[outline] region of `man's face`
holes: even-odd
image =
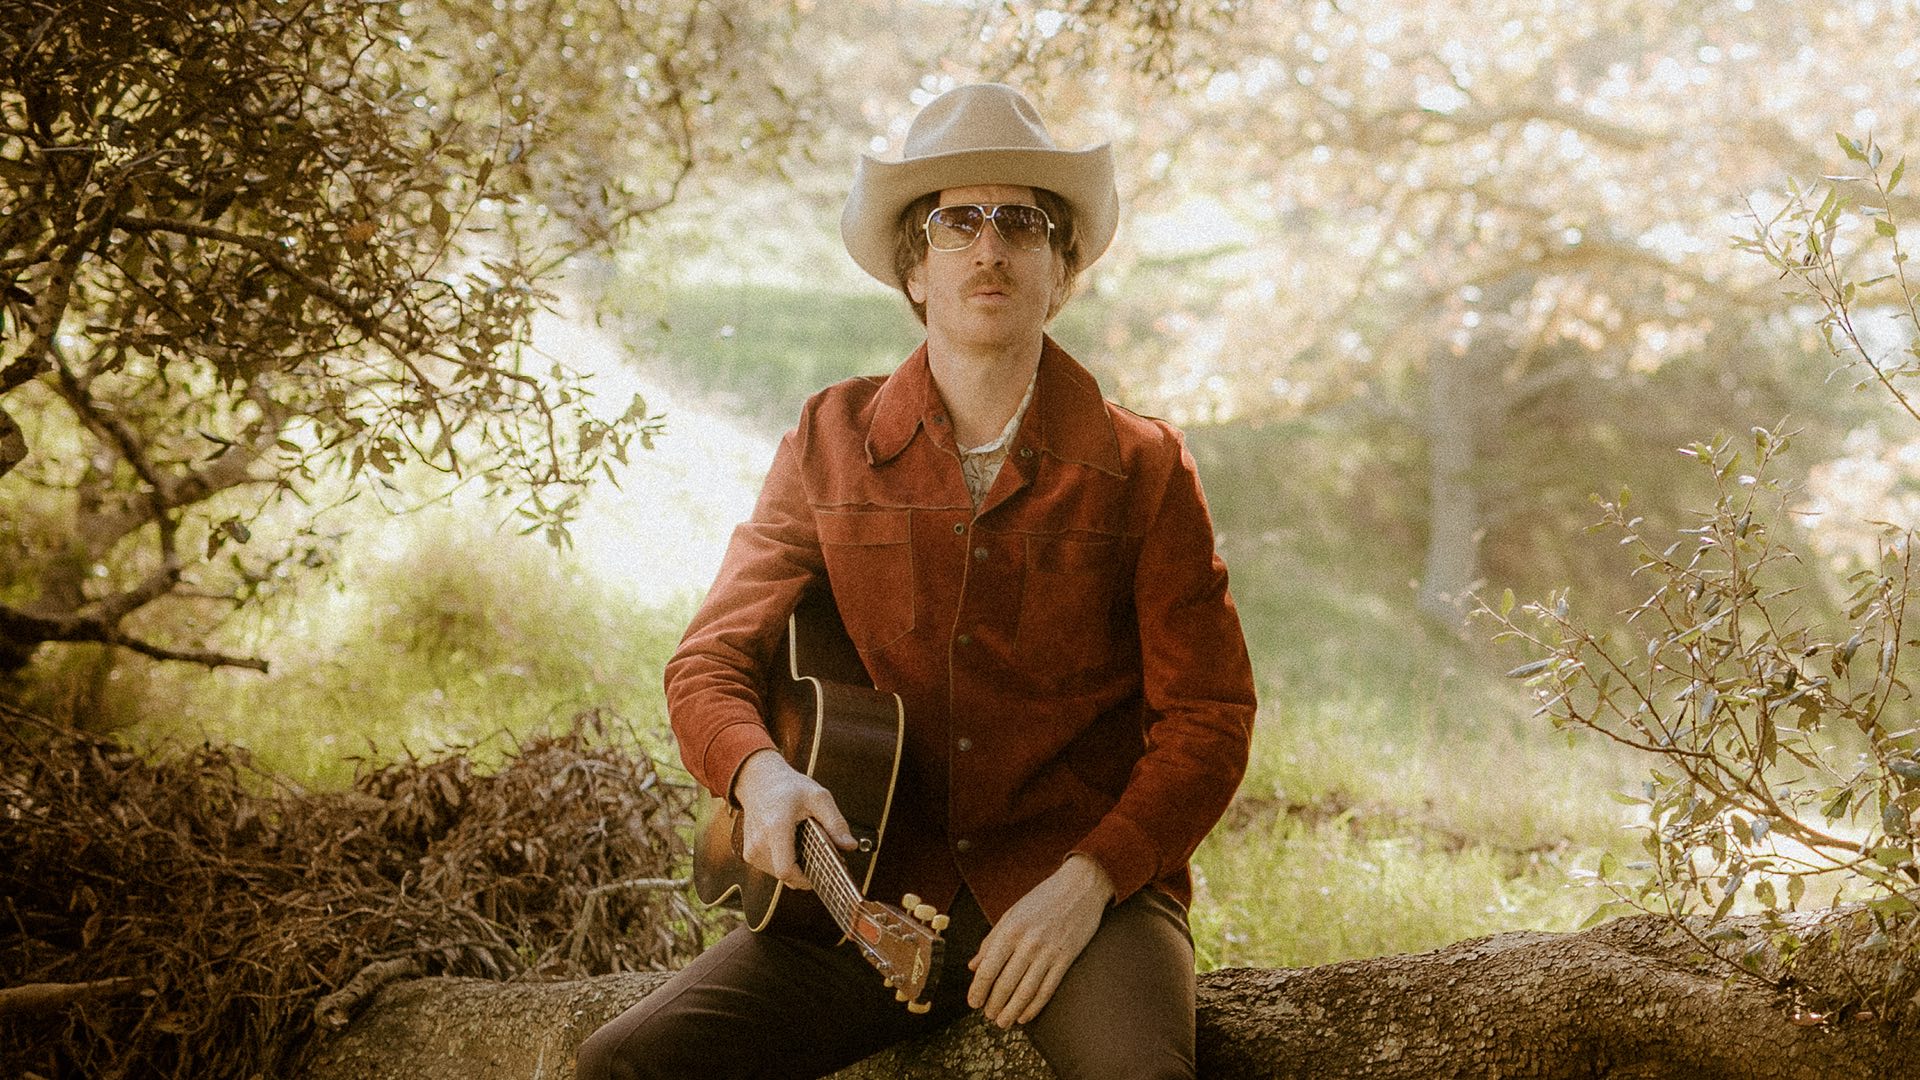
[[[992,224],[984,223],[979,235],[968,248],[957,251],[929,250],[923,263],[907,276],[909,296],[925,306],[929,337],[965,347],[989,347],[1016,344],[1033,337],[1046,323],[1056,293],[1064,280],[1064,263],[1050,245],[1034,251],[1009,246]],[[975,204],[990,206],[1011,203],[1035,205],[1033,189],[1024,186],[979,185],[942,190],[938,205]]]

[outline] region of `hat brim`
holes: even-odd
[[[896,226],[901,213],[919,196],[951,188],[989,184],[1004,184],[1046,189],[1066,200],[1073,212],[1083,268],[1096,260],[1109,247],[1117,226],[1118,206],[1110,147],[1103,144],[1083,150],[1032,148],[977,148],[890,162],[864,155],[858,165],[841,221],[843,241],[857,265],[890,287],[898,287],[894,265]]]

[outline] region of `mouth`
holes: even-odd
[[[966,293],[969,298],[987,300],[1007,300],[1011,294],[1011,283],[993,274],[984,274],[967,283]]]

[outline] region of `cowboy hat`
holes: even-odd
[[[941,95],[922,109],[909,128],[901,161],[887,161],[862,154],[840,224],[844,243],[857,264],[888,286],[898,286],[894,265],[896,227],[902,211],[921,195],[950,188],[984,184],[1005,184],[1047,189],[1063,198],[1073,210],[1083,267],[1097,259],[1109,245],[1117,225],[1118,201],[1108,143],[1076,151],[1057,148],[1033,105],[1013,87],[995,83],[964,85]]]

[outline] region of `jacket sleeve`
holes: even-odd
[[[809,584],[825,575],[813,513],[804,491],[801,468],[809,414],[803,414],[800,425],[782,438],[751,518],[735,529],[715,581],[664,671],[667,709],[684,765],[701,784],[718,796],[730,796],[735,775],[745,759],[757,750],[775,747],[763,720],[763,699],[786,620]]]
[[[1116,904],[1151,881],[1182,868],[1224,812],[1246,769],[1256,705],[1253,675],[1235,605],[1228,591],[1226,567],[1215,551],[1212,527],[1194,462],[1177,431],[1167,428],[1174,457],[1146,531],[1133,582],[1140,641],[1147,744],[1116,804],[1073,850],[1093,857],[1113,881]]]

